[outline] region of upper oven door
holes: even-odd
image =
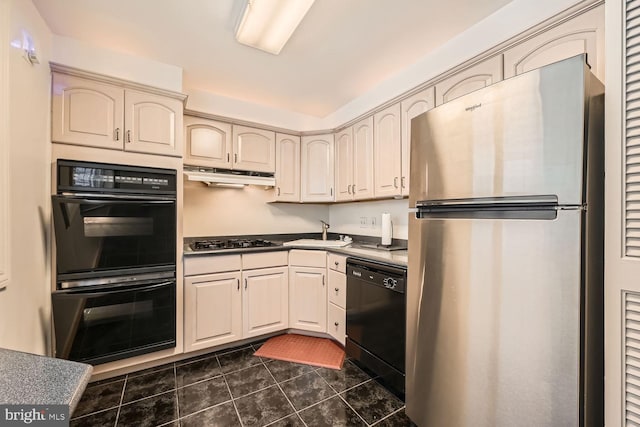
[[[116,273],[138,273],[155,271],[166,268],[175,268],[176,258],[176,203],[174,199],[135,197],[120,198],[68,196],[52,196],[57,262],[57,280],[92,278],[112,275]]]

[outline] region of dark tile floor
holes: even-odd
[[[412,425],[404,413],[404,403],[347,359],[340,371],[256,357],[252,354],[259,347],[259,343],[207,355],[89,384],[71,420],[71,426],[168,426],[172,427],[215,426],[309,426],[366,426],[395,427]]]

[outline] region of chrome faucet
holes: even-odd
[[[327,239],[327,230],[330,226],[329,224],[321,220],[322,226],[322,240],[326,241]]]

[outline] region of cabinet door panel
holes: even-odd
[[[504,67],[505,79],[576,55],[586,53],[588,62],[594,73],[600,80],[604,82],[604,6],[600,6],[575,18],[521,43],[504,52]]]
[[[301,183],[301,198],[303,202],[325,202],[334,200],[333,188],[334,184],[334,144],[333,135],[320,135],[316,136],[304,136],[301,140],[301,172],[302,176]]]
[[[125,94],[125,124],[127,131],[125,138],[125,150],[153,154],[158,154],[176,156],[182,156],[183,115],[182,111],[183,103],[177,100],[150,94],[135,91],[127,90]]]
[[[340,307],[345,308],[346,306],[346,274],[338,272],[339,271],[329,270],[328,273],[328,280],[329,284],[328,291],[328,301]]]
[[[335,177],[336,201],[350,200],[353,199],[352,184],[353,186],[353,128],[350,127],[340,132],[335,135]]]
[[[212,167],[227,168],[231,167],[230,157],[231,155],[231,124],[193,117],[185,116],[184,120],[185,124],[185,144],[184,163],[190,165]]]
[[[282,134],[276,134],[276,170],[275,174],[276,182],[276,200],[281,201],[297,202],[300,201],[300,137]]]
[[[353,127],[353,185],[352,190],[355,199],[365,199],[374,197],[374,142],[373,137],[374,125],[374,121],[373,117],[369,117],[357,123]]]
[[[458,73],[440,82],[435,85],[436,106],[450,101],[454,99],[502,80],[503,78],[503,66],[502,55],[497,55]]]
[[[409,196],[410,156],[411,130],[411,120],[417,116],[433,108],[435,104],[435,94],[433,86],[426,89],[406,99],[401,102],[402,127],[401,148],[402,167],[401,182],[402,196]]]
[[[243,320],[244,338],[251,337],[288,328],[288,267],[282,267],[247,271],[242,273],[244,288]]]
[[[322,332],[326,332],[327,297],[326,282],[326,270],[317,268],[307,267],[290,267],[290,273],[291,281],[289,290],[290,294],[290,327],[303,330]]]
[[[327,333],[333,337],[337,341],[344,346],[346,339],[346,311],[342,308],[335,305],[331,303],[328,304],[327,327]]]
[[[381,197],[395,196],[401,194],[400,182],[401,166],[401,132],[400,134],[401,124],[400,104],[396,104],[374,115],[374,163],[375,175],[374,179],[375,187],[375,197]]]
[[[227,273],[190,277],[185,278],[185,321],[184,325],[185,343],[185,351],[192,351],[238,340],[242,337],[241,317],[242,309],[241,305],[240,272]]]
[[[233,169],[250,171],[275,173],[275,133],[270,131],[255,128],[233,125],[233,160],[232,158]]]
[[[75,77],[53,73],[52,112],[52,141],[58,142],[84,145],[102,148],[123,149],[124,131],[123,120],[124,89]]]

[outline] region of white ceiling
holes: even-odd
[[[280,54],[276,56],[236,43],[233,30],[242,12],[245,0],[32,0],[54,34],[75,38],[103,48],[148,58],[183,68],[184,90],[197,89],[258,104],[320,117],[326,116],[369,90],[508,3],[507,0],[317,0]]]

